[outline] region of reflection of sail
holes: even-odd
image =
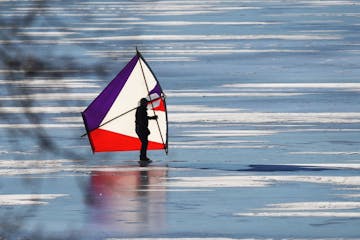
[[[101,227],[105,230],[127,233],[154,233],[165,229],[165,212],[166,190],[163,184],[158,184],[164,181],[167,173],[167,168],[154,168],[156,169],[143,170],[145,169],[114,172],[95,171],[91,173],[90,183],[87,201],[90,208],[91,215],[91,221],[97,227]]]

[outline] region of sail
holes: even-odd
[[[127,151],[140,150],[141,143],[135,131],[135,113],[141,98],[146,98],[149,100],[148,109],[148,116],[158,115],[158,119],[149,121],[149,130],[150,130],[148,150],[155,150],[164,149],[167,153],[167,144],[168,140],[167,127],[167,114],[165,96],[159,83],[149,66],[141,54],[138,52],[118,74],[82,113],[82,115],[87,133],[93,152]]]

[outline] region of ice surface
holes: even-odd
[[[0,238],[19,239],[24,236],[86,239],[255,239],[292,239],[311,240],[358,239],[360,218],[359,138],[360,120],[360,52],[359,47],[360,5],[358,1],[291,1],[183,0],[165,1],[66,1],[50,1],[43,6],[37,1],[1,1],[0,48],[24,60],[31,56],[51,64],[52,68],[39,68],[35,77],[25,75],[25,69],[0,65],[0,218]],[[135,53],[136,45],[148,61],[167,96],[169,127],[169,156],[158,150],[148,154],[155,161],[150,167],[140,168],[137,164],[138,152],[92,154],[87,138],[80,138],[85,132],[80,114]],[[95,63],[103,64],[101,69],[87,69]],[[36,12],[33,22],[23,17]],[[19,25],[15,20],[24,19]]]

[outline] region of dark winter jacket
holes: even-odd
[[[146,130],[148,127],[148,120],[149,118],[147,114],[147,108],[142,106],[139,106],[136,111],[136,121],[135,119],[136,124],[136,128],[142,130]]]

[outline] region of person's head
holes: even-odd
[[[142,98],[140,101],[140,106],[144,106],[143,107],[147,106],[148,102],[148,100],[146,98]]]

